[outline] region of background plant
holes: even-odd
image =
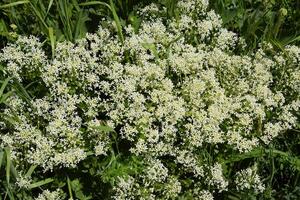
[[[300,20],[300,0],[281,0],[277,1],[271,0],[248,0],[244,1],[228,0],[210,0],[211,8],[220,14],[225,26],[231,30],[238,33],[244,37],[248,43],[250,48],[257,48],[259,43],[263,41],[267,41],[272,43],[280,48],[288,44],[299,44],[300,36],[299,28]]]
[[[7,40],[14,40],[17,34],[32,34],[48,40],[49,44],[52,42],[68,40],[73,42],[77,39],[84,37],[87,32],[94,32],[97,28],[102,18],[108,16],[124,24],[135,19],[131,14],[134,6],[138,4],[142,5],[145,1],[126,0],[126,1],[117,0],[111,1],[96,1],[74,0],[64,0],[60,1],[56,0],[26,0],[22,1],[14,0],[4,0],[0,6],[0,34],[2,38],[2,45],[4,45]]]

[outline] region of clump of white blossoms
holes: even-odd
[[[248,191],[252,190],[256,193],[260,193],[264,191],[265,189],[264,185],[261,180],[258,174],[257,173],[257,166],[255,165],[253,166],[248,168],[237,172],[236,177],[234,181],[236,184],[237,191],[238,190],[244,191]]]
[[[45,91],[31,99],[12,96],[4,113],[9,120],[5,121],[10,131],[0,133],[1,147],[7,146],[11,148],[13,157],[21,167],[23,163],[37,164],[47,170],[51,170],[57,167],[74,167],[87,157],[87,153],[91,151],[96,155],[106,156],[115,141],[109,133],[98,128],[106,123],[118,133],[117,141],[129,144],[127,151],[143,160],[145,168],[143,172],[129,177],[119,177],[119,182],[115,187],[114,199],[174,199],[180,197],[207,199],[213,199],[213,195],[227,190],[228,182],[218,161],[226,158],[228,154],[248,152],[261,145],[267,145],[282,132],[295,127],[300,104],[299,96],[300,80],[300,48],[295,46],[287,46],[284,53],[274,53],[272,47],[265,45],[254,53],[248,55],[235,52],[245,45],[243,40],[233,33],[223,28],[221,18],[213,11],[209,11],[205,0],[183,0],[178,3],[178,17],[171,19],[165,19],[166,9],[160,5],[152,4],[138,12],[143,20],[137,33],[132,26],[126,27],[124,44],[119,41],[111,22],[105,22],[111,26],[100,26],[97,33],[88,35],[74,44],[68,42],[58,43],[53,59],[48,59],[42,49],[42,45],[35,37],[27,38],[21,37],[17,42],[6,47],[0,55],[0,62],[6,65],[5,72],[10,76],[15,76],[22,84],[33,80],[46,87]],[[214,153],[207,156],[212,149]]]
[[[36,200],[56,200],[63,199],[62,191],[58,189],[54,191],[44,190],[43,191],[43,192],[38,195],[39,196],[34,199]]]

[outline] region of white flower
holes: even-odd
[[[260,179],[259,175],[257,173],[257,165],[255,165],[253,166],[248,168],[240,171],[241,172],[237,172],[235,180],[236,186],[238,190],[252,190],[256,193],[262,193],[265,189],[264,185]]]

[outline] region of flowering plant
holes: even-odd
[[[158,4],[152,4],[137,11],[142,21],[138,30],[129,25],[125,29],[125,42],[119,42],[114,23],[104,20],[96,34],[90,34],[75,43],[65,42],[57,44],[53,58],[49,58],[38,39],[34,37],[19,37],[16,43],[8,45],[0,55],[0,62],[5,65],[4,72],[16,82],[23,84],[30,82],[44,89],[26,96],[11,95],[3,111],[3,126],[0,137],[1,147],[10,147],[12,157],[20,171],[29,164],[37,165],[45,172],[65,168],[75,168],[90,155],[104,158],[114,153],[127,157],[137,157],[142,166],[140,170],[116,176],[113,183],[113,199],[212,199],[232,188],[245,189],[254,189],[256,194],[262,193],[265,189],[256,169],[253,181],[248,178],[252,172],[249,168],[236,173],[235,182],[224,172],[227,160],[233,155],[248,153],[270,144],[274,138],[285,131],[296,127],[299,109],[300,69],[300,48],[296,46],[287,46],[283,52],[276,53],[270,44],[262,44],[260,49],[251,54],[243,54],[244,40],[234,33],[222,28],[222,22],[216,13],[208,10],[208,3],[204,0],[183,0],[178,3],[179,15],[174,19],[165,19],[166,9]],[[39,199],[43,199],[43,195],[47,195],[48,191],[40,195]]]

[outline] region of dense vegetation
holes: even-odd
[[[210,199],[300,199],[300,127],[299,123],[300,91],[300,0],[249,0],[245,1],[227,0],[203,0],[127,1],[33,0],[16,1],[4,0],[0,6],[0,35],[1,39],[0,74],[0,199],[36,199],[40,200],[69,199]]]

